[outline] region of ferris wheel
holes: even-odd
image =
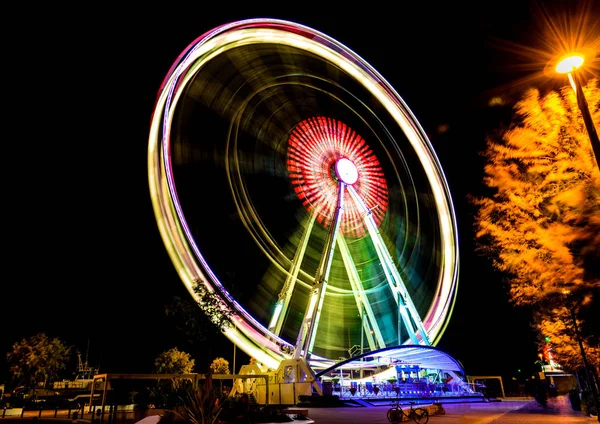
[[[459,269],[456,222],[448,186],[434,151],[418,121],[391,85],[357,54],[329,36],[298,23],[273,19],[249,19],[226,24],[206,33],[190,44],[173,64],[160,89],[150,129],[148,160],[149,182],[155,214],[162,239],[183,283],[194,296],[194,285],[201,284],[216,295],[233,320],[225,335],[246,353],[272,369],[288,358],[306,358],[314,367],[326,367],[347,356],[404,344],[436,345],[446,327],[454,303]]]

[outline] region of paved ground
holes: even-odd
[[[540,407],[535,400],[528,398],[505,398],[499,402],[453,403],[442,404],[445,414],[431,415],[429,423],[434,424],[486,424],[490,423],[511,424],[561,424],[598,423],[598,417],[584,416],[581,412],[572,410],[567,395],[556,398],[550,398],[547,408]],[[308,417],[313,420],[315,424],[390,424],[386,416],[390,405],[370,407],[314,408],[308,408]],[[76,420],[45,418],[37,419],[27,418],[7,417],[0,420],[0,424],[18,424],[35,421],[39,424],[91,424],[89,420]],[[109,424],[105,420],[102,424]]]
[[[533,399],[505,399],[499,402],[452,404],[443,405],[446,414],[430,416],[429,424],[485,424],[490,423],[513,424],[548,424],[597,423],[599,418],[586,416],[579,411],[572,410],[567,395],[550,399],[547,408],[540,407]],[[309,417],[314,420],[315,424],[390,424],[385,416],[390,406],[377,406],[373,407],[314,408],[309,408]]]

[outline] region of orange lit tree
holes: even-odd
[[[545,344],[545,337],[550,337],[556,362],[568,369],[577,370],[582,366],[582,358],[575,334],[570,310],[574,310],[589,362],[595,366],[600,362],[600,348],[597,312],[600,308],[600,176],[587,132],[572,89],[568,86],[542,95],[537,89],[529,89],[515,107],[512,123],[506,128],[489,135],[484,153],[485,160],[484,181],[489,193],[482,196],[472,196],[471,201],[478,208],[475,217],[475,233],[478,251],[491,259],[493,266],[507,276],[511,301],[517,306],[530,306],[534,313],[534,326],[540,335],[540,349]],[[600,91],[597,79],[588,82],[584,90],[595,125],[600,128]]]

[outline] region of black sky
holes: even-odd
[[[85,351],[89,345],[90,363],[105,372],[151,372],[153,358],[177,342],[164,311],[164,304],[171,295],[186,295],[169,259],[157,229],[148,190],[147,155],[149,124],[159,86],[178,54],[206,30],[230,21],[253,17],[273,17],[299,22],[332,36],[365,59],[397,90],[428,134],[448,179],[459,221],[461,267],[457,301],[452,319],[440,346],[462,362],[468,374],[507,374],[532,365],[536,354],[527,314],[510,306],[501,276],[493,271],[489,261],[473,253],[472,213],[465,196],[480,190],[482,160],[477,153],[483,148],[485,133],[499,125],[499,117],[484,106],[496,88],[521,76],[510,70],[511,56],[490,46],[496,37],[517,42],[531,41],[532,5],[525,2],[494,1],[479,5],[396,4],[393,8],[376,3],[339,8],[308,4],[280,7],[213,5],[209,8],[169,3],[155,9],[107,7],[83,9],[51,8],[22,10],[10,38],[5,65],[5,117],[5,168],[4,201],[5,219],[4,280],[1,290],[0,384],[8,378],[4,358],[14,342],[43,331]],[[233,347],[228,341],[216,341],[212,353],[232,360]],[[191,352],[201,364],[207,352]],[[437,127],[447,124],[449,131],[440,134]]]

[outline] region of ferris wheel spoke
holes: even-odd
[[[300,271],[310,237],[316,218],[315,214],[311,214],[301,238],[299,247],[294,256],[291,269],[288,274],[282,289],[279,294],[277,302],[268,329],[275,334],[279,336],[284,322],[287,315],[292,295],[294,291],[298,275]]]
[[[395,299],[399,306],[399,320],[402,318],[403,323],[408,332],[412,342],[419,345],[417,331],[421,333],[421,339],[425,345],[431,345],[421,319],[398,271],[397,270],[373,219],[371,212],[360,198],[354,188],[349,185],[348,190],[353,200],[364,213],[364,219],[370,236],[375,246],[379,258],[384,269],[385,274]],[[398,339],[398,343],[402,342]],[[413,327],[413,322],[416,328]]]
[[[377,349],[386,347],[382,334],[367,296],[344,237],[340,236],[338,239],[338,244],[343,262],[351,285],[361,320],[364,334],[366,335],[369,348],[373,351]]]

